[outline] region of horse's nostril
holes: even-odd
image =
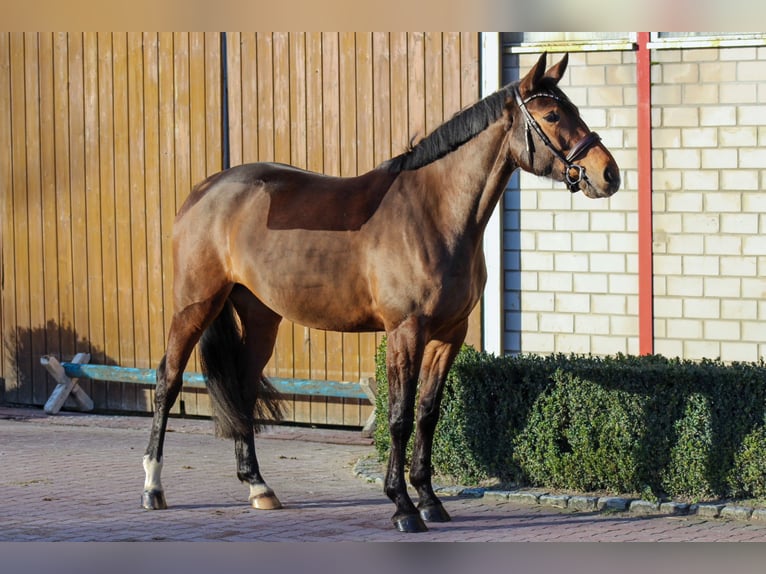
[[[610,184],[614,184],[615,186],[619,186],[620,180],[619,172],[610,166],[604,170],[604,178],[606,182]]]

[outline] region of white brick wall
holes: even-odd
[[[635,57],[633,53],[572,53],[561,87],[580,109],[584,119],[614,153],[627,184],[610,200],[591,200],[580,194],[571,195],[564,185],[523,173],[512,178],[505,200],[506,229],[504,243],[506,265],[505,282],[506,298],[505,319],[505,352],[562,353],[572,352],[601,354],[636,353],[638,344],[637,299],[636,178],[626,174],[636,168]],[[536,55],[506,58],[505,83],[526,72],[537,59]],[[562,56],[551,54],[549,64]]]
[[[766,237],[763,233],[766,203],[763,191],[766,156],[758,135],[766,121],[766,108],[762,99],[766,89],[766,61],[764,51],[755,48],[725,49],[672,50],[653,53],[653,149],[655,285],[664,285],[664,289],[655,289],[655,352],[692,359],[719,357],[726,361],[743,360],[754,361],[763,356],[766,337],[766,320],[759,312],[759,304],[766,294],[765,268],[758,261],[766,252]],[[666,88],[682,85],[680,100],[677,96],[678,91]]]
[[[766,47],[655,50],[652,54],[653,234],[655,352],[673,357],[755,361],[766,355],[766,96]],[[635,52],[573,53],[561,88],[573,99],[591,128],[599,132],[621,167],[624,187],[609,200],[589,200],[580,194],[570,195],[564,186],[525,173],[514,175],[505,198],[504,219],[505,300],[505,352],[614,354],[638,352],[637,189]],[[503,83],[519,78],[536,60],[538,54],[505,56]]]

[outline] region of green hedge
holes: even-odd
[[[646,497],[691,499],[766,497],[766,366],[763,362],[726,364],[710,360],[695,362],[654,356],[634,356],[528,355],[496,357],[464,346],[448,377],[434,443],[433,470],[468,486],[491,480],[525,486],[617,493],[640,493]],[[377,352],[378,395],[375,446],[382,461],[387,457],[389,443],[384,340]]]

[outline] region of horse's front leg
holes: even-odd
[[[433,340],[426,346],[421,373],[420,390],[417,417],[417,426],[410,473],[410,482],[417,491],[419,496],[418,510],[423,520],[435,522],[445,522],[451,519],[433,490],[431,462],[433,438],[439,415],[439,411],[444,385],[450,368],[465,337],[467,324],[466,322],[450,333],[449,341]]]
[[[391,441],[388,465],[385,481],[385,492],[396,506],[396,511],[391,520],[400,532],[420,532],[428,530],[407,492],[405,478],[406,448],[414,423],[414,401],[420,364],[422,359],[423,350],[422,335],[419,328],[419,320],[412,318],[388,333],[386,364],[389,387],[389,428]]]

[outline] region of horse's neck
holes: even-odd
[[[438,194],[438,203],[443,209],[443,220],[449,223],[451,228],[480,238],[507,184],[509,178],[516,166],[510,156],[507,137],[508,133],[501,121],[497,122],[453,152],[430,165],[441,174],[440,184],[432,187],[428,192]],[[427,170],[429,166],[421,169]]]

